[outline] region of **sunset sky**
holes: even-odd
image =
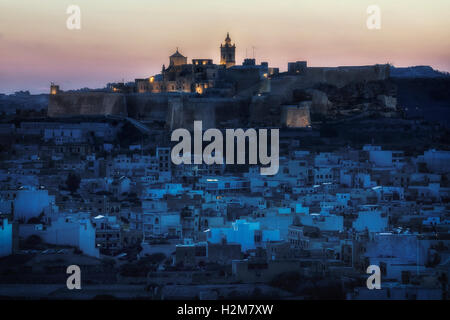
[[[90,87],[94,88],[103,87],[107,82],[132,81],[136,78],[143,78],[160,72],[162,64],[168,65],[168,57],[179,47],[181,53],[188,57],[189,61],[193,58],[213,58],[215,63],[219,63],[219,47],[228,30],[237,47],[237,63],[241,64],[247,52],[250,58],[254,46],[256,62],[268,61],[270,65],[286,71],[287,61],[306,60],[310,66],[360,65],[390,62],[396,66],[429,65],[443,71],[450,71],[450,0],[419,1],[415,0],[224,0],[23,0],[0,0],[0,93],[11,93],[18,90],[29,90],[33,93],[48,92],[50,81],[60,84],[62,90]],[[70,30],[66,29],[67,7],[73,4],[81,7],[81,30]],[[377,4],[381,9],[381,30],[367,30],[367,6]]]

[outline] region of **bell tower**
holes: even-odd
[[[221,65],[225,65],[227,69],[228,68],[231,67],[235,65],[235,51],[236,47],[234,43],[232,45],[231,43],[231,39],[229,35],[229,33],[227,33],[227,37],[225,39],[225,43],[220,45],[221,56],[220,63]]]

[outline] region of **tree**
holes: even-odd
[[[77,191],[80,185],[81,178],[77,174],[73,173],[70,173],[67,178],[66,181],[66,185],[68,189],[71,193],[73,193]]]

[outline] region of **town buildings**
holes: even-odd
[[[111,84],[104,91],[62,92],[56,84],[51,87],[48,117],[28,119],[20,116],[0,125],[0,257],[21,256],[32,259],[19,267],[21,281],[36,281],[36,274],[50,283],[55,280],[45,271],[62,272],[66,260],[86,266],[89,279],[94,284],[138,284],[152,298],[177,297],[178,285],[194,290],[192,297],[204,296],[201,285],[208,285],[217,297],[230,297],[224,286],[267,286],[289,298],[317,298],[306,286],[322,282],[322,292],[328,292],[328,285],[338,282],[339,298],[433,298],[447,296],[450,249],[450,200],[449,152],[440,128],[403,118],[386,80],[389,69],[385,66],[321,68],[307,66],[305,61],[290,63],[285,74],[265,63],[257,64],[255,59],[246,59],[241,66],[236,64],[235,47],[228,34],[220,49],[220,63],[215,65],[212,59],[188,59],[177,49],[159,74],[127,84]],[[176,166],[171,160],[170,131],[179,127],[190,129],[193,120],[203,120],[205,128],[280,128],[280,153],[278,174],[263,176],[258,165],[185,164]],[[380,265],[383,291],[369,294],[364,286],[370,264]],[[285,288],[290,278],[302,280],[296,288]],[[405,136],[417,142],[412,149]],[[56,255],[44,260],[47,254]]]

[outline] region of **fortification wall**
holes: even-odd
[[[184,128],[192,130],[194,121],[199,120],[203,121],[203,129],[214,128],[221,128],[246,125],[249,114],[248,109],[248,104],[243,99],[223,98],[192,98],[179,96],[181,97],[171,97],[168,101],[168,109],[166,121],[168,128],[172,130],[179,128]]]
[[[303,128],[307,127],[311,125],[310,114],[310,108],[311,102],[304,102],[299,105],[294,105],[282,106],[281,117],[281,121],[282,125],[291,128]]]
[[[167,117],[169,96],[166,94],[138,93],[126,95],[126,102],[129,116],[138,119],[158,121],[165,121]]]
[[[247,123],[249,115],[249,102],[243,98],[210,98],[204,97],[200,98],[189,95],[159,94],[124,94],[93,92],[84,92],[82,93],[62,93],[54,95],[50,95],[48,115],[52,117],[87,115],[115,115],[128,116],[141,120],[166,122],[166,126],[171,129],[182,128],[192,129],[194,120],[202,120],[204,129],[239,126],[243,126]]]
[[[266,125],[271,126],[276,126],[280,125],[280,107],[282,98],[279,96],[270,94],[272,95],[254,96],[252,99],[250,106],[250,113],[249,120],[252,126]]]
[[[124,95],[120,94],[99,92],[77,92],[75,93],[59,93],[54,95],[50,95],[49,98],[48,115],[51,117],[71,116],[82,115],[118,115],[127,116],[127,109]]]
[[[354,66],[334,67],[330,68],[324,67],[308,67],[305,76],[307,82],[314,83],[324,83],[336,86],[340,88],[345,86],[353,82],[359,82],[372,81],[385,80],[389,78],[389,65],[372,65],[370,66]]]
[[[239,127],[244,126],[248,123],[249,115],[249,109],[250,99],[242,98],[225,98],[217,99],[207,99],[206,103],[208,103],[215,108],[215,124],[217,128],[234,127]]]
[[[165,121],[168,128],[192,128],[194,120],[202,120],[204,128],[212,128],[239,127],[246,126],[249,122],[276,125],[280,123],[280,105],[287,105],[292,104],[294,91],[298,89],[306,89],[311,88],[320,83],[328,84],[341,88],[351,83],[357,83],[384,80],[389,79],[389,65],[375,65],[371,66],[324,68],[313,67],[307,69],[305,75],[281,75],[265,82],[258,81],[254,84],[258,75],[256,69],[241,80],[240,76],[244,69],[237,69],[229,74],[236,76],[236,81],[240,80],[248,87],[248,95],[239,95],[233,98],[221,98],[195,97],[191,95],[157,94],[126,94],[95,92],[61,93],[49,96],[49,103],[48,112],[49,116],[100,115],[122,115],[144,120]],[[326,113],[329,105],[326,95],[312,94],[312,113],[317,112]],[[255,93],[260,93],[264,91],[263,97],[255,97]]]
[[[332,85],[341,88],[351,83],[366,82],[373,81],[386,80],[390,77],[389,65],[370,65],[372,66],[339,67],[334,67],[330,68],[326,67],[308,67],[305,75],[282,75],[271,80],[271,94],[279,96],[283,103],[289,103],[293,97],[293,91],[296,89],[308,89],[319,83]]]

